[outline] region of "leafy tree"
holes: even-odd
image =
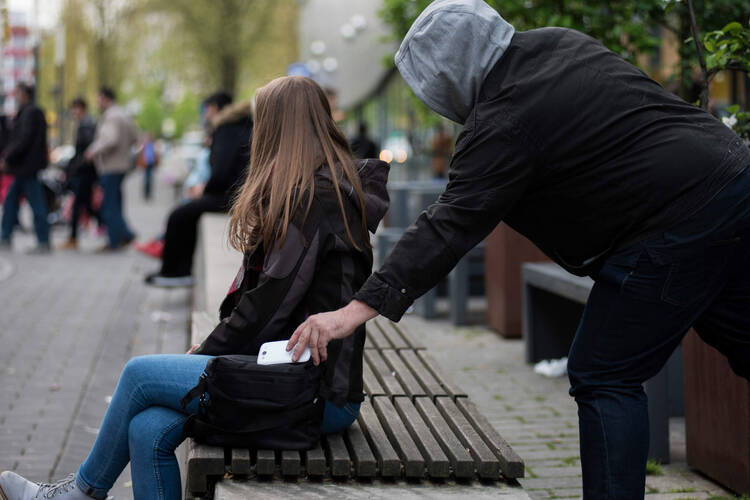
[[[558,26],[576,29],[599,39],[609,48],[631,62],[638,64],[644,60],[641,56],[652,56],[661,43],[660,28],[674,34],[679,42],[683,42],[691,36],[689,12],[685,1],[675,0],[488,0],[488,4],[499,11],[502,16],[520,30],[524,30],[547,26]],[[695,10],[698,26],[705,30],[715,30],[725,25],[728,20],[747,20],[750,16],[750,3],[745,0],[701,0],[695,2]],[[383,19],[392,26],[394,37],[400,40],[422,10],[429,4],[430,0],[384,0],[384,6],[381,12]],[[679,43],[680,64],[676,72],[680,95],[690,101],[697,99],[697,89],[693,75],[696,62],[695,47],[685,43]]]

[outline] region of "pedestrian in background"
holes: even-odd
[[[150,201],[152,194],[152,186],[153,170],[158,166],[159,160],[159,156],[152,137],[150,133],[146,133],[143,139],[138,155],[136,163],[139,168],[143,170],[143,200]]]
[[[232,97],[224,92],[219,92],[204,100],[204,117],[213,129],[209,159],[211,174],[205,186],[197,185],[191,189],[191,196],[196,198],[177,207],[169,214],[162,255],[162,265],[159,271],[146,276],[145,280],[147,284],[167,287],[192,285],[192,263],[197,237],[197,226],[200,216],[207,212],[228,212],[235,190],[243,183],[249,162],[252,127],[252,107],[249,101],[232,104]]]
[[[20,197],[23,194],[31,207],[34,215],[34,224],[38,245],[31,253],[47,253],[51,251],[49,236],[48,211],[43,188],[36,174],[46,167],[48,162],[47,139],[47,126],[44,114],[34,103],[34,87],[24,83],[19,83],[16,88],[16,95],[20,106],[15,118],[8,142],[4,152],[4,169],[15,178],[9,189],[3,204],[2,227],[0,238],[0,248],[10,249],[12,232],[18,220]]]
[[[378,158],[378,147],[374,141],[369,137],[367,124],[363,121],[361,121],[358,126],[358,134],[351,139],[350,143],[353,155],[357,159]]]
[[[79,97],[73,100],[70,107],[72,116],[78,124],[75,143],[75,154],[68,164],[67,173],[68,180],[74,196],[71,219],[71,230],[69,239],[58,248],[63,249],[77,249],[77,237],[78,225],[82,208],[90,216],[99,219],[99,212],[93,208],[92,199],[93,189],[97,179],[96,169],[93,163],[84,157],[84,153],[94,140],[96,127],[96,123],[88,113],[87,103],[83,98]]]
[[[115,103],[115,92],[103,86],[99,93],[99,105],[102,113],[96,131],[94,141],[83,154],[85,159],[94,162],[104,194],[101,210],[101,216],[108,229],[108,244],[100,251],[109,251],[116,250],[132,242],[135,236],[128,226],[123,214],[122,191],[122,183],[131,163],[131,149],[137,140],[137,128],[122,108]]]
[[[434,178],[439,179],[445,178],[448,167],[449,160],[453,146],[453,139],[451,135],[446,132],[442,123],[438,123],[435,128],[435,132],[432,139],[432,156],[431,167]]]

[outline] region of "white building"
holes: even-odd
[[[15,113],[17,106],[14,94],[15,88],[18,82],[34,83],[34,58],[31,34],[25,15],[19,12],[10,12],[10,28],[11,36],[8,43],[2,45],[0,63],[0,103],[2,107],[1,112],[7,115]]]

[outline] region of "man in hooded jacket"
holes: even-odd
[[[465,126],[455,145],[446,191],[407,230],[379,270],[373,274],[344,309],[312,316],[295,331],[287,348],[310,346],[314,361],[325,360],[328,341],[346,336],[359,324],[379,314],[398,321],[412,302],[442,279],[468,250],[485,238],[501,220],[529,238],[552,259],[574,274],[591,276],[595,282],[569,355],[570,392],[578,404],[584,498],[630,499],[643,497],[648,444],[647,400],[641,384],[659,371],[691,326],[710,344],[726,355],[735,373],[750,380],[750,171],[750,151],[731,130],[702,110],[677,98],[591,37],[569,29],[545,28],[519,33],[482,0],[436,0],[416,19],[395,56],[397,68],[418,97],[434,111]]]

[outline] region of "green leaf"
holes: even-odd
[[[730,32],[734,34],[738,33],[742,31],[743,27],[740,23],[735,21],[728,24],[721,30],[724,32]]]
[[[729,106],[726,108],[727,112],[731,115],[737,113],[738,109],[739,111],[739,106],[738,104],[734,104],[734,105]]]

